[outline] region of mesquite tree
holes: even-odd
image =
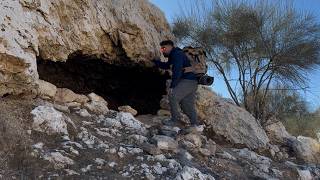
[[[314,16],[308,13],[300,13],[296,10],[288,3],[281,4],[274,1],[259,0],[255,3],[244,1],[216,1],[212,0],[209,4],[208,1],[197,1],[188,9],[183,10],[181,14],[177,16],[173,23],[172,29],[180,44],[185,45],[200,46],[206,49],[210,63],[223,79],[231,97],[237,106],[242,106],[250,112],[263,123],[266,119],[266,114],[265,110],[268,94],[275,85],[278,84],[295,89],[306,88],[307,83],[307,73],[320,65],[319,53],[320,51],[320,27]]]

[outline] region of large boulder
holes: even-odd
[[[320,164],[320,143],[316,140],[309,137],[299,136],[298,136],[296,140],[293,141],[292,146],[295,153],[298,158],[303,161],[307,163],[316,164]]]
[[[286,130],[282,122],[278,121],[278,122],[268,124],[265,128],[266,131],[268,136],[269,137],[271,142],[275,144],[282,144],[286,145],[288,141],[288,140],[292,140],[296,138],[295,137],[289,134]]]
[[[197,98],[196,102],[198,114],[200,118],[205,122],[216,135],[221,136],[232,143],[237,144],[241,144],[252,149],[262,148],[266,147],[266,146],[269,141],[269,139],[264,130],[257,122],[255,118],[248,112],[244,109],[235,105],[232,103],[220,97],[214,93],[208,88],[203,86],[199,86],[197,93]]]
[[[48,82],[41,80],[40,79],[37,83],[38,87],[38,91],[37,93],[41,98],[45,99],[49,99],[54,98],[57,92],[57,87],[54,85]]]
[[[136,62],[147,65],[151,65],[150,61],[153,56],[159,56],[158,46],[160,41],[167,38],[172,38],[169,26],[162,12],[147,0],[137,0],[133,1],[121,0],[114,1],[96,0],[84,0],[80,1],[60,0],[1,0],[0,5],[0,36],[0,96],[8,93],[15,94],[28,92],[37,87],[36,83],[38,78],[36,58],[55,61],[66,61],[70,55],[76,52],[80,52],[85,55],[98,57],[106,61],[115,62],[125,60]]]
[[[56,110],[52,107],[46,106],[39,106],[37,107],[30,112],[33,116],[33,122],[32,126],[33,130],[47,133],[48,135],[63,134],[68,134],[67,123],[67,122],[71,122],[70,118],[66,116],[62,113]]]

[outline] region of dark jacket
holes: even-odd
[[[172,81],[170,87],[171,88],[175,88],[181,79],[197,80],[196,76],[195,74],[191,72],[185,73],[183,71],[184,69],[182,68],[191,66],[191,64],[189,60],[182,50],[180,48],[174,47],[176,48],[173,48],[169,55],[168,60],[167,62],[161,62],[160,60],[156,60],[154,61],[156,66],[162,69],[170,69],[170,65],[172,65]]]

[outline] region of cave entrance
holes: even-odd
[[[87,94],[93,92],[103,97],[108,103],[108,108],[115,110],[120,106],[129,105],[138,111],[139,114],[155,114],[160,108],[160,102],[162,95],[166,93],[166,83],[167,75],[161,74],[159,70],[154,68],[147,68],[141,65],[134,64],[127,61],[121,64],[117,63],[110,64],[98,58],[83,55],[80,53],[75,53],[69,56],[67,62],[55,62],[38,58],[37,59],[37,65],[39,76],[39,78],[55,85],[59,88],[68,88],[79,94]]]

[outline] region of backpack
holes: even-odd
[[[183,50],[185,54],[188,58],[191,64],[191,67],[186,67],[184,68],[185,72],[191,72],[195,73],[197,77],[200,77],[206,74],[207,72],[208,67],[206,63],[206,58],[207,60],[206,53],[203,49],[204,48],[187,46],[188,47],[184,47]]]
[[[188,47],[184,47],[183,50],[185,54],[189,60],[191,64],[191,66],[190,67],[186,67],[184,68],[184,72],[194,72],[198,80],[198,84],[210,86],[213,83],[214,79],[213,77],[207,75],[208,66],[207,66],[206,62],[207,58],[206,53],[204,49],[200,47],[196,47],[186,46]]]

